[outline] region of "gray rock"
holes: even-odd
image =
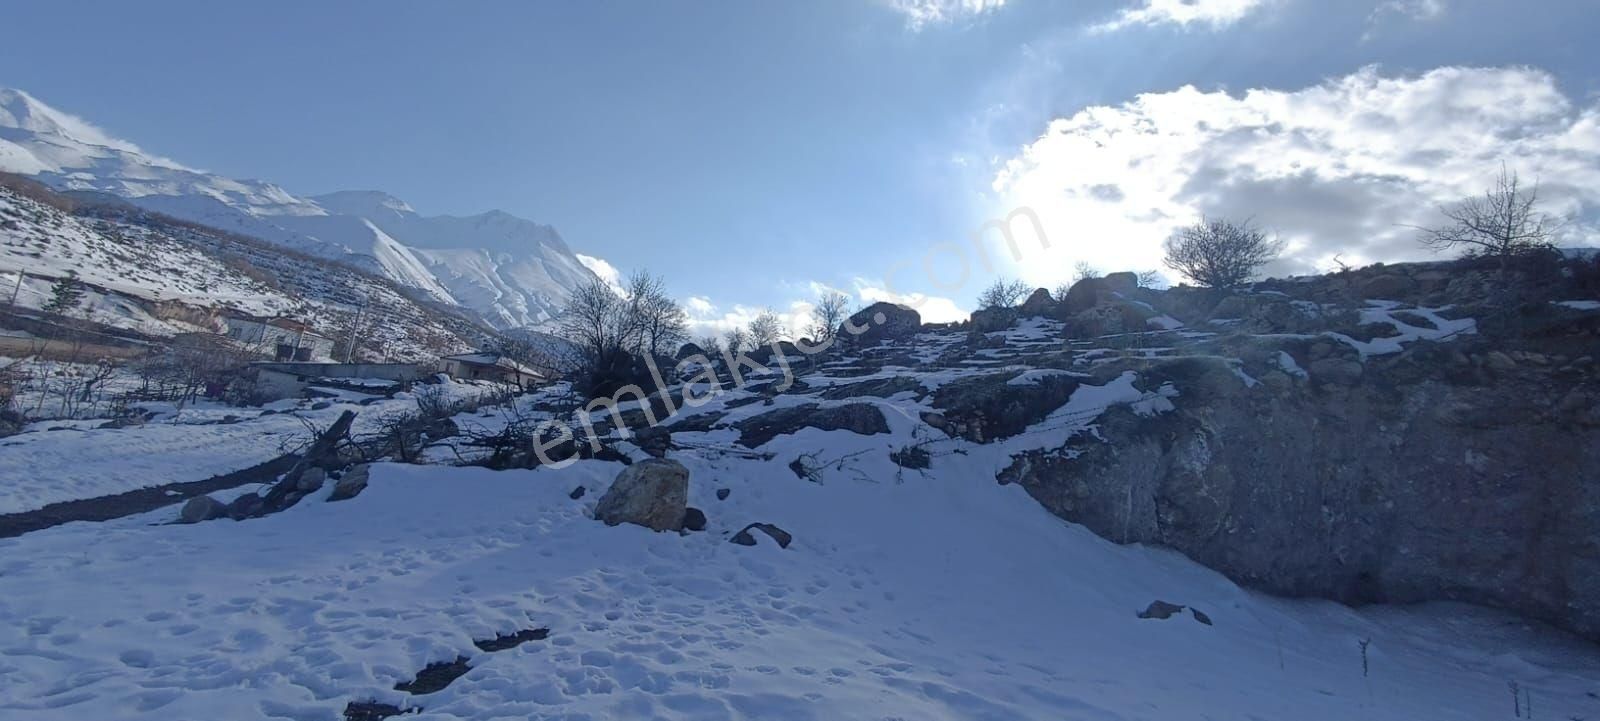
[[[576,486],[569,494],[569,499],[574,500],[582,499],[586,495],[587,491],[586,487],[582,486]]]
[[[688,507],[685,512],[682,524],[683,529],[689,531],[702,531],[706,528],[708,520],[704,512],[699,509],[692,507]]]
[[[759,531],[778,543],[780,548],[786,549],[792,541],[792,535],[775,525],[766,523],[753,523],[748,525],[731,538],[730,542],[738,545],[751,546],[757,545],[757,540],[751,531]]]
[[[1155,600],[1150,603],[1145,610],[1138,613],[1137,617],[1141,619],[1150,619],[1165,620],[1176,614],[1181,613],[1185,608],[1185,606],[1174,604],[1160,600]]]
[[[878,406],[868,403],[850,403],[842,406],[824,407],[817,404],[808,404],[779,409],[743,420],[734,425],[740,432],[739,444],[755,449],[781,435],[791,434],[808,427],[824,430],[845,430],[864,435],[870,435],[889,432],[887,422]]]
[[[1015,324],[1019,316],[1017,308],[985,308],[976,310],[971,315],[971,329],[977,333],[987,333],[1003,330]]]
[[[1046,315],[1056,303],[1051,296],[1048,290],[1044,288],[1038,288],[1022,303],[1019,309],[1020,316],[1025,317]]]
[[[887,302],[877,302],[859,311],[851,316],[848,323],[841,326],[838,336],[843,346],[856,348],[877,346],[887,341],[909,339],[917,333],[921,325],[920,314],[912,308]],[[849,325],[864,330],[858,335],[845,330]]]
[[[687,509],[688,469],[674,460],[653,458],[630,465],[618,475],[596,506],[595,517],[609,525],[632,523],[658,531],[681,530]]]
[[[716,497],[719,501],[721,500],[725,500],[731,495],[731,490],[727,488],[719,488],[716,492]]]
[[[261,514],[265,507],[265,500],[259,495],[255,493],[247,493],[236,498],[228,505],[227,510],[228,517],[238,520],[254,517]]]
[[[1597,640],[1600,635],[1600,500],[1600,430],[1573,417],[1585,403],[1567,398],[1579,386],[1590,399],[1594,379],[1561,376],[1557,367],[1525,363],[1478,380],[1474,368],[1449,363],[1456,351],[1483,359],[1499,341],[1489,338],[1459,338],[1448,343],[1413,343],[1404,353],[1371,357],[1360,375],[1333,347],[1307,366],[1315,380],[1268,393],[1244,387],[1221,360],[1189,359],[1158,362],[1139,369],[1142,388],[1170,381],[1179,392],[1174,410],[1147,417],[1114,410],[1100,416],[1095,436],[1078,436],[1061,449],[1018,454],[996,480],[1018,483],[1048,510],[1117,543],[1165,544],[1251,588],[1287,595],[1322,597],[1347,603],[1457,601],[1508,609]]]
[[[1105,288],[1115,293],[1130,294],[1138,290],[1138,275],[1130,271],[1124,271],[1106,274],[1102,279]]]
[[[302,493],[309,493],[320,489],[326,480],[326,472],[318,467],[308,467],[300,471],[294,480],[296,489]]]
[[[1517,367],[1517,362],[1504,352],[1495,350],[1489,352],[1485,355],[1486,365],[1493,370],[1502,371],[1512,370]]]
[[[367,486],[370,475],[370,464],[358,464],[345,471],[335,483],[334,488],[327,501],[337,501],[350,499],[360,494]]]
[[[1398,273],[1387,273],[1366,280],[1360,283],[1359,292],[1361,297],[1367,299],[1398,299],[1407,297],[1416,287],[1416,283],[1406,276]]]
[[[227,506],[209,496],[202,495],[191,498],[187,501],[180,512],[179,522],[187,524],[197,523],[227,516]]]
[[[643,451],[653,457],[662,459],[672,447],[671,432],[664,427],[656,426],[647,426],[634,431],[630,440]]]
[[[1103,299],[1107,300],[1111,299],[1109,286],[1104,278],[1084,278],[1073,284],[1069,289],[1064,298],[1060,299],[1060,312],[1067,316],[1072,316],[1087,310],[1099,304]]]

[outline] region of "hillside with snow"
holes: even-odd
[[[418,215],[402,202],[379,193],[355,192],[303,198],[267,181],[229,179],[145,152],[133,143],[112,136],[81,119],[51,107],[20,90],[0,89],[0,171],[28,176],[62,191],[111,194],[143,209],[237,234],[258,238],[301,253],[354,265],[423,292],[438,302],[465,307],[497,327],[505,329],[546,324],[563,303],[570,290],[593,276],[553,229],[497,211],[466,217]]]
[[[297,318],[325,337],[348,338],[356,318],[364,316],[356,357],[430,361],[441,354],[478,347],[487,331],[479,322],[419,291],[352,266],[288,250],[278,245],[111,205],[77,204],[67,197],[36,198],[0,183],[0,271],[7,303],[15,294],[16,310],[34,313],[48,304],[54,286],[67,276],[83,282],[87,296],[78,316],[99,326],[132,333],[130,337],[156,346],[181,333],[221,333],[227,315]]]
[[[1363,301],[1352,314],[1266,287],[1217,308],[1191,297],[1106,288],[1093,308],[1063,318],[1058,305],[988,315],[965,327],[918,327],[816,358],[790,357],[731,385],[723,363],[688,360],[678,381],[645,404],[575,413],[563,384],[511,399],[462,383],[321,403],[281,401],[265,409],[151,407],[142,426],[38,425],[0,443],[0,474],[51,469],[1,490],[0,579],[0,718],[122,720],[277,718],[307,721],[418,719],[1103,719],[1459,719],[1590,718],[1600,707],[1600,653],[1593,644],[1510,613],[1456,603],[1351,606],[1270,596],[1156,543],[1126,544],[1092,515],[1071,523],[1058,501],[1087,514],[1100,499],[1155,514],[1176,535],[1204,519],[1177,497],[1235,505],[1228,536],[1270,546],[1245,507],[1254,492],[1227,493],[1204,474],[1234,461],[1241,435],[1211,438],[1210,454],[1140,468],[1164,488],[1120,490],[1114,460],[1145,463],[1187,443],[1193,419],[1228,415],[1228,406],[1391,390],[1420,358],[1511,347],[1465,310],[1391,300]],[[211,474],[266,462],[277,448],[298,448],[345,411],[356,413],[349,446],[317,462],[200,489]],[[684,495],[634,497],[677,513],[666,532],[611,520],[636,471],[677,467],[685,474]],[[70,517],[72,500],[151,489],[170,496],[165,506],[106,521],[13,531],[43,514]],[[554,463],[539,460],[517,434],[553,422],[594,424],[599,451],[556,443]],[[404,463],[389,444],[393,418],[440,406],[439,397],[472,403],[415,422],[423,429]],[[1585,334],[1600,314],[1551,303],[1550,317]],[[1556,360],[1523,371],[1587,389]],[[1091,487],[1060,471],[1074,463],[1102,470]],[[1303,524],[1294,543],[1312,547],[1326,530]],[[1330,481],[1322,514],[1346,512]]]

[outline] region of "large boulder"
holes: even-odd
[[[1056,303],[1046,288],[1038,288],[1023,302],[1019,309],[1019,315],[1023,317],[1041,316],[1047,314]]]
[[[1003,330],[1015,324],[1018,318],[1018,309],[1009,307],[994,307],[975,310],[971,315],[971,329],[978,333],[985,333]]]
[[[205,494],[188,500],[180,511],[179,523],[192,524],[223,517],[227,515],[227,506]]]
[[[594,516],[608,525],[631,523],[659,531],[676,531],[682,529],[687,509],[689,470],[675,460],[652,458],[632,464],[622,471],[599,501]]]
[[[1074,283],[1062,299],[1060,312],[1068,316],[1075,315],[1091,308],[1100,303],[1103,298],[1108,299],[1112,296],[1107,280],[1100,278],[1085,278]]]
[[[1360,296],[1365,299],[1379,299],[1394,300],[1403,299],[1412,294],[1416,287],[1416,283],[1410,278],[1400,273],[1387,273],[1370,278],[1360,283],[1359,290]]]
[[[1138,275],[1130,270],[1108,274],[1101,279],[1104,288],[1112,292],[1126,295],[1134,293],[1139,287]]]
[[[344,472],[335,483],[334,488],[327,500],[332,501],[338,501],[353,498],[366,488],[370,474],[370,464],[359,464]]]
[[[838,336],[843,343],[851,347],[873,347],[886,341],[910,339],[921,327],[920,314],[912,308],[887,302],[877,302],[853,314],[847,323],[841,326]],[[847,328],[852,326],[865,329],[859,334],[852,334]]]
[[[1154,312],[1147,308],[1133,303],[1119,300],[1107,300],[1074,315],[1068,322],[1069,331],[1073,337],[1086,338],[1114,334],[1143,331],[1148,328],[1148,319],[1154,317]]]

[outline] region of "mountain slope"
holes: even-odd
[[[44,200],[68,206],[72,199],[56,196],[42,200],[17,191],[7,177],[0,180],[0,222],[0,278],[4,279],[7,300],[14,289],[19,306],[36,310],[47,303],[55,280],[73,273],[90,287],[86,305],[90,321],[155,337],[218,329],[218,317],[230,311],[267,316],[285,315],[302,320],[327,337],[348,337],[357,313],[366,318],[356,355],[374,359],[426,360],[479,345],[485,330],[460,311],[420,299],[424,294],[360,269],[284,249],[271,243],[176,222],[119,204],[113,206],[85,201],[73,214]],[[12,286],[19,273],[25,275],[21,286]]]
[[[403,239],[440,285],[462,304],[478,311],[491,324],[504,328],[538,325],[554,317],[571,289],[594,275],[579,261],[554,228],[496,211],[465,217],[419,215],[403,201],[377,191],[344,191],[311,198],[319,205],[341,216],[362,217],[389,236]]]
[[[194,169],[150,153],[17,90],[0,89],[0,170],[31,176],[59,190],[100,192],[118,196],[140,208],[275,243],[301,253],[346,262],[420,290],[442,303],[465,306],[501,329],[534,325],[548,321],[577,285],[593,277],[553,228],[496,211],[465,217],[419,215],[403,202],[377,191],[344,192],[311,198],[297,196],[270,182],[230,179]]]

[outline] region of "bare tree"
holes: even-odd
[[[1020,280],[1008,280],[1001,279],[995,281],[979,295],[977,302],[980,309],[1012,307],[1029,294],[1030,288]]]
[[[1160,289],[1165,283],[1165,281],[1158,271],[1152,270],[1141,271],[1137,275],[1136,282],[1138,287],[1148,289]]]
[[[630,277],[627,295],[629,310],[635,317],[637,328],[637,351],[656,358],[664,351],[668,352],[675,351],[687,338],[687,314],[666,289],[662,278],[640,270]]]
[[[574,290],[560,318],[559,331],[562,337],[575,345],[584,356],[587,363],[595,363],[600,359],[628,349],[637,337],[637,317],[631,310],[628,302],[603,280],[594,277]]]
[[[1078,261],[1074,267],[1074,283],[1087,279],[1098,278],[1102,276],[1101,272],[1085,261]]]
[[[705,354],[714,355],[719,351],[722,345],[722,340],[713,334],[708,334],[701,337],[693,342]]]
[[[736,327],[727,331],[723,338],[723,346],[726,352],[730,354],[737,354],[741,352],[752,348],[749,335],[744,328]]]
[[[1503,266],[1512,257],[1551,248],[1550,237],[1557,224],[1537,209],[1538,185],[1526,189],[1521,185],[1517,174],[1502,167],[1494,187],[1485,191],[1482,197],[1467,198],[1453,205],[1441,207],[1440,212],[1450,221],[1447,225],[1435,228],[1421,228],[1421,243],[1436,250],[1459,249],[1469,256],[1485,256],[1500,259]]]
[[[812,308],[810,324],[806,331],[814,344],[823,345],[835,339],[840,327],[849,315],[850,298],[846,295],[835,291],[829,291],[822,294]]]
[[[786,334],[786,330],[780,318],[770,309],[765,309],[750,321],[748,328],[749,342],[752,347],[758,348],[770,346],[778,341]]]
[[[1236,222],[1223,219],[1203,219],[1198,223],[1180,230],[1165,242],[1164,264],[1200,285],[1215,288],[1233,288],[1251,279],[1262,266],[1276,258],[1283,249],[1283,243],[1255,227],[1250,221]]]

